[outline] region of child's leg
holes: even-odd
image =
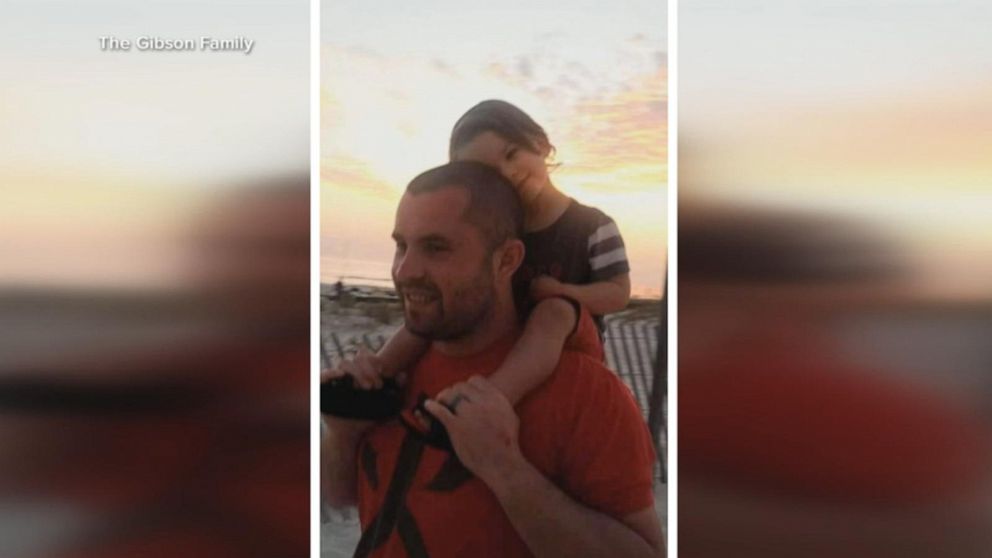
[[[550,298],[540,301],[532,311],[522,335],[499,368],[488,379],[515,405],[528,393],[545,381],[557,366],[566,340],[575,328],[579,317],[574,306],[569,302],[560,298]]]
[[[532,311],[522,335],[499,368],[488,378],[507,398],[514,405],[549,377],[557,365],[565,343],[576,327],[580,319],[576,306],[562,298],[549,298],[538,303]],[[419,422],[422,431],[430,431],[432,419],[428,415],[415,411],[411,413],[413,420],[404,420],[409,426],[414,421]],[[441,432],[429,435],[434,445],[452,450],[450,440],[442,427]],[[438,393],[435,399],[444,402],[452,396],[450,387]]]
[[[401,328],[384,346],[377,355],[362,348],[354,358],[343,361],[338,367],[321,373],[321,385],[320,408],[322,413],[339,417],[377,420],[394,416],[400,409],[404,397],[398,383],[392,380],[401,372],[410,368],[424,353],[429,345],[426,341]]]
[[[426,353],[430,345],[429,341],[412,333],[403,326],[381,347],[377,354],[382,366],[381,374],[385,377],[394,377],[401,372],[409,372],[417,361]]]
[[[413,366],[423,355],[429,346],[428,341],[409,332],[405,327],[401,327],[384,345],[376,355],[362,348],[353,358],[343,361],[337,368],[322,372],[322,382],[347,375],[352,376],[356,387],[365,390],[383,388],[383,378],[393,378],[401,372],[411,370]]]

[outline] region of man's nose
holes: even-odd
[[[402,282],[409,279],[420,277],[423,272],[422,266],[418,258],[411,249],[401,255],[397,255],[394,260],[393,271],[395,281]]]

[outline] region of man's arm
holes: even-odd
[[[517,532],[536,556],[613,557],[664,557],[664,544],[657,516],[653,506],[618,520],[583,506],[568,496],[549,481],[527,461],[523,460],[497,480],[489,484]]]
[[[500,502],[511,522],[531,551],[538,557],[564,556],[587,557],[655,557],[664,555],[664,546],[653,506],[617,519],[586,507],[569,497],[540,473],[522,454],[517,441],[518,419],[509,403],[499,390],[485,379],[474,377],[467,382],[455,386],[450,392],[459,398],[455,414],[435,401],[427,401],[427,409],[447,427],[458,457],[466,467],[488,485]]]
[[[366,432],[374,425],[375,421],[367,421],[344,419],[331,416],[322,416],[326,429],[321,440],[321,488],[324,499],[332,508],[342,508],[357,504],[357,448]],[[323,382],[333,376],[339,375],[340,371],[326,371],[321,374]]]
[[[321,451],[322,471],[322,491],[326,502],[333,508],[341,508],[357,505],[357,448],[367,428],[375,423],[364,421],[347,420],[324,416],[327,429],[322,441]]]

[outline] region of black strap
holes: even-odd
[[[403,392],[395,380],[391,378],[384,379],[382,388],[374,390],[363,390],[355,387],[353,377],[349,375],[325,382],[321,384],[320,401],[321,413],[347,419],[380,420],[390,418],[398,414],[402,406]]]
[[[396,527],[401,540],[410,558],[429,558],[429,554],[419,529],[413,516],[407,507],[404,504],[398,511]]]
[[[416,420],[410,416],[405,412],[400,414],[401,423],[405,426],[409,433],[415,437],[420,439],[425,443],[433,447],[449,452],[453,454],[454,450],[449,436],[446,429],[440,421],[432,416],[424,405],[428,398],[426,394],[422,393],[418,397],[417,402],[411,412],[417,411],[429,421],[429,425],[428,430],[424,431]]]

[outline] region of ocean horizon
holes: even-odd
[[[391,262],[324,256],[321,259],[320,280],[322,285],[332,285],[339,280],[348,285],[364,285],[377,287],[392,288],[391,271]],[[642,299],[661,299],[661,286],[651,287],[634,284],[632,288],[632,297]]]

